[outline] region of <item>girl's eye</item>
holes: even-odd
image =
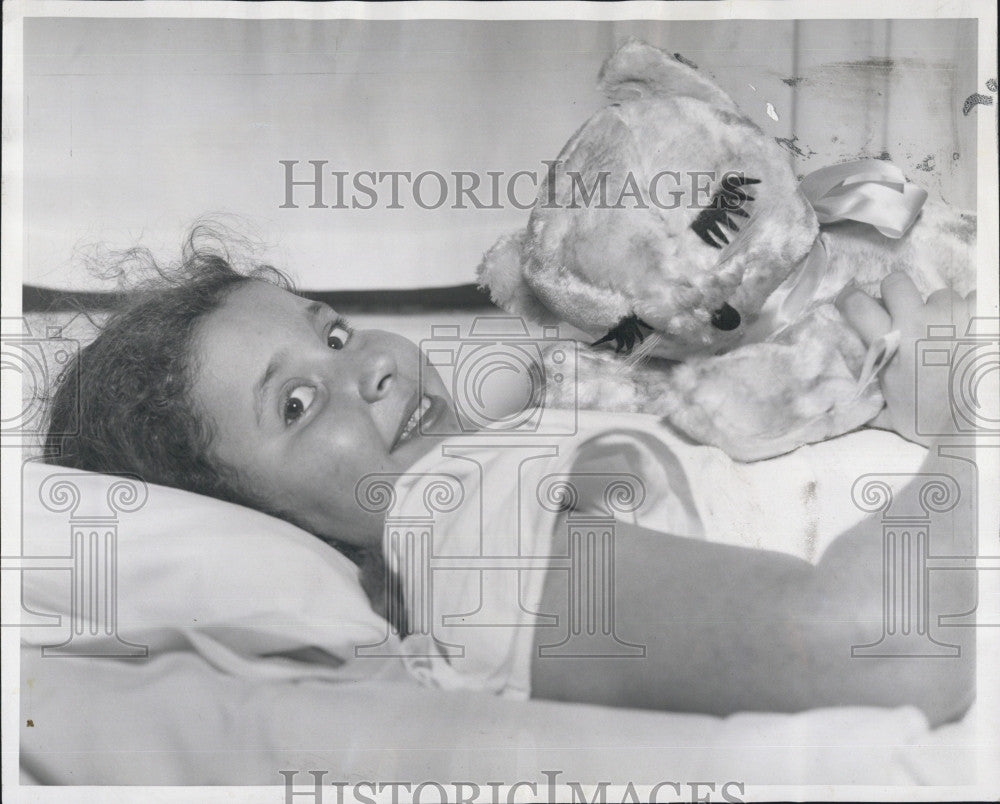
[[[314,400],[316,394],[316,390],[313,386],[304,385],[293,388],[286,398],[284,405],[284,417],[285,423],[290,425],[300,418],[308,409]]]
[[[344,322],[336,322],[327,335],[327,343],[329,347],[335,350],[339,350],[344,348],[350,338],[352,331]]]

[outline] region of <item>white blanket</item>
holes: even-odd
[[[326,683],[318,681],[267,683],[216,673],[191,652],[166,653],[143,663],[94,659],[52,660],[31,652],[24,654],[21,747],[24,766],[37,782],[53,784],[185,784],[282,785],[281,769],[298,769],[297,790],[312,790],[308,770],[327,770],[324,782],[365,780],[536,781],[544,792],[543,770],[561,770],[561,782],[595,783],[602,780],[654,784],[659,781],[743,781],[750,801],[755,785],[869,785],[960,784],[972,781],[968,750],[948,753],[944,768],[926,764],[936,737],[916,709],[835,708],[790,715],[746,713],[724,718],[503,699],[469,692],[442,693],[403,682]],[[960,743],[953,738],[935,743],[939,748]]]

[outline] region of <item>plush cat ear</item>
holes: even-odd
[[[683,96],[692,97],[721,108],[736,111],[737,107],[725,92],[702,74],[661,50],[631,37],[605,62],[599,75],[599,85],[608,97],[615,101],[622,101],[637,97],[654,96]]]
[[[485,255],[477,270],[480,288],[489,292],[493,302],[504,310],[540,324],[556,324],[558,320],[539,300],[524,278],[522,268],[524,243],[527,236],[527,228],[509,235],[502,236]]]

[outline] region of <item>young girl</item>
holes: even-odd
[[[381,588],[385,514],[358,504],[356,484],[367,475],[403,475],[446,441],[445,433],[460,431],[453,402],[439,376],[421,367],[418,346],[390,332],[354,330],[330,307],[298,297],[276,271],[266,267],[241,275],[222,257],[190,249],[170,284],[143,292],[108,322],[67,371],[52,403],[47,449],[53,463],[91,471],[135,473],[146,480],[244,504],[286,519],[323,539],[361,564],[363,582],[377,612],[399,615]],[[851,658],[851,646],[876,642],[882,629],[881,524],[868,520],[838,537],[815,565],[789,555],[688,538],[621,521],[615,546],[615,627],[633,643],[649,647],[644,658],[577,655],[574,661],[547,660],[529,644],[520,657],[534,697],[724,714],[746,709],[791,710],[839,704],[919,705],[934,723],[958,716],[969,706],[973,687],[972,628],[948,636],[963,647],[959,658]],[[859,292],[847,292],[838,302],[845,316],[869,343],[892,329],[901,331],[905,343],[882,377],[887,425],[913,441],[913,344],[929,321],[963,323],[969,303],[943,292],[924,302],[904,275],[887,278],[881,304]],[[963,612],[975,607],[969,573],[943,573],[929,614]],[[569,617],[563,574],[549,571],[537,586],[538,610]],[[935,553],[972,553],[974,531],[957,529]],[[942,423],[948,421],[947,396],[928,388],[921,404],[938,405]],[[922,471],[943,471],[957,477],[960,462],[931,457]],[[538,628],[535,648],[552,641]],[[783,506],[780,489],[773,489],[773,507]]]

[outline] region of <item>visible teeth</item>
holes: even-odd
[[[400,441],[404,440],[409,437],[418,425],[422,418],[430,408],[432,404],[431,400],[427,396],[423,396],[418,406],[407,422],[400,436]]]

